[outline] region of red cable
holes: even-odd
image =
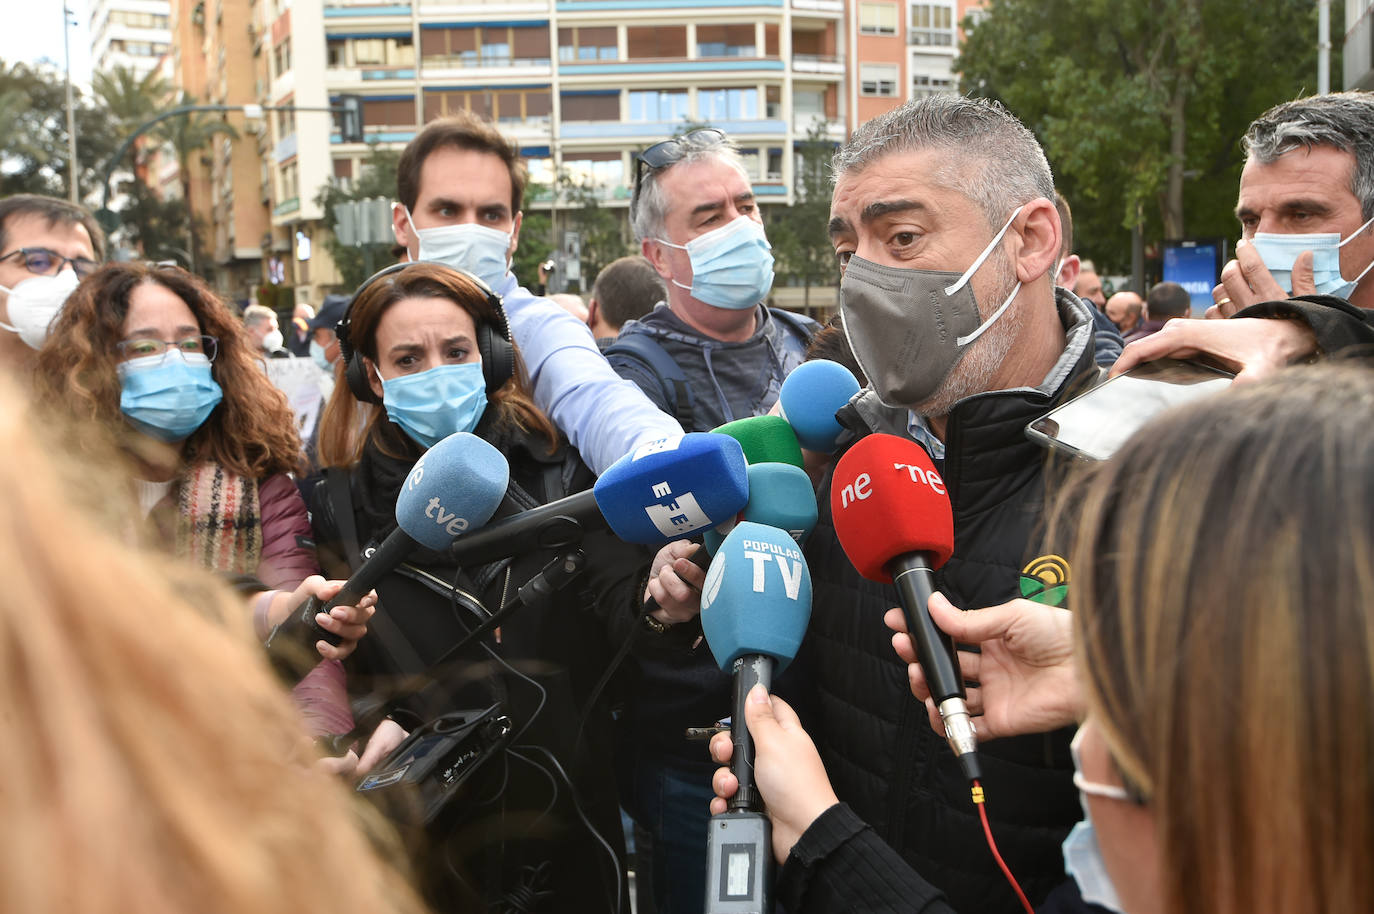
[[[972,783],[972,799],[978,810],[988,845],[995,860],[1008,882],[1014,890],[1027,914],[1034,914],[1034,910],[1009,868],[998,851],[990,826],[986,811],[983,790],[979,781],[975,779]]]

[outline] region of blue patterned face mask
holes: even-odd
[[[1352,280],[1345,279],[1340,268],[1340,248],[1360,235],[1374,223],[1374,217],[1342,241],[1340,233],[1312,233],[1300,234],[1256,233],[1251,240],[1265,265],[1280,287],[1292,294],[1292,268],[1298,256],[1305,251],[1313,251],[1313,275],[1317,293],[1347,298],[1374,265],[1374,259]]]
[[[682,246],[659,238],[659,243],[688,252],[694,278],[690,287],[673,280],[674,285],[689,290],[696,299],[709,305],[732,310],[743,310],[752,308],[764,300],[771,289],[774,277],[774,259],[762,225],[747,216],[739,216],[728,224],[699,236]]]
[[[1077,883],[1083,900],[1119,912],[1123,911],[1122,906],[1103,859],[1084,794],[1131,802],[1131,797],[1123,787],[1089,782],[1081,773],[1080,743],[1084,730],[1080,727],[1069,746],[1075,770],[1074,782],[1079,791],[1085,819],[1075,825],[1061,846],[1067,872]]]
[[[480,361],[468,363],[442,365],[420,372],[382,380],[384,407],[389,418],[419,444],[428,447],[456,432],[472,432],[479,422],[487,404],[485,382]]]
[[[132,424],[142,432],[161,441],[172,443],[184,440],[199,428],[222,399],[222,390],[212,377],[210,360],[202,353],[183,353],[173,347],[163,353],[134,359],[118,364],[117,369],[122,389],[120,401],[121,410]]]

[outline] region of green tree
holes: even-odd
[[[0,62],[0,138],[0,197],[26,192],[62,197],[68,196],[68,141],[64,77],[50,66]],[[85,199],[98,189],[104,166],[119,141],[104,110],[78,89],[74,93],[77,140],[77,169],[79,198]]]
[[[561,229],[579,233],[581,240],[581,289],[588,292],[595,277],[609,262],[634,252],[627,238],[627,225],[621,214],[604,206],[601,201],[601,191],[589,177],[580,179],[564,174],[559,178],[560,206],[559,213]]]
[[[140,76],[132,67],[117,65],[108,70],[95,72],[92,77],[92,88],[96,99],[115,121],[119,138],[125,138],[145,122],[158,114],[172,92],[172,86],[154,70]]]
[[[1310,91],[1315,81],[1316,54],[1315,39],[1317,10],[1308,0],[1044,0],[990,0],[985,19],[969,31],[957,62],[964,93],[999,99],[1038,135],[1075,216],[1080,252],[1113,269],[1129,262],[1129,228],[1142,219],[1147,238],[1236,234],[1233,208],[1242,160],[1238,142],[1249,122],[1269,106]]]
[[[377,197],[395,199],[397,184],[397,166],[400,156],[400,151],[384,149],[372,142],[359,176],[346,187],[340,179],[331,177],[325,185],[321,186],[313,201],[324,210],[324,223],[332,228],[336,223],[335,207],[342,203]],[[331,230],[326,241],[326,247],[340,273],[345,289],[355,289],[368,275],[368,255],[372,256],[376,269],[389,262],[387,251],[391,244],[370,245],[372,251],[366,252],[361,248],[343,244]]]
[[[797,144],[793,188],[794,202],[788,207],[775,209],[769,223],[769,238],[772,243],[780,274],[790,284],[800,283],[804,288],[804,308],[810,305],[810,291],[813,286],[833,287],[838,277],[834,252],[827,233],[831,195],[830,164],[836,146],[828,137],[825,122],[818,119],[809,129],[805,140]]]
[[[190,209],[180,199],[162,200],[143,180],[134,179],[121,182],[119,190],[126,200],[120,215],[124,239],[139,250],[144,258],[156,261],[175,261],[178,265],[190,268],[193,252],[185,247],[189,233]]]
[[[224,136],[233,141],[239,138],[238,131],[222,117],[205,112],[191,112],[161,121],[150,133],[171,148],[178,164],[183,199],[188,207],[191,200],[191,172],[190,167],[192,155],[210,145],[217,136]],[[200,227],[193,218],[186,223],[187,250],[190,255],[189,269],[194,273],[204,258],[201,250]],[[174,105],[178,107],[198,104],[197,98],[183,91]]]
[[[555,246],[553,220],[549,211],[531,209],[535,200],[546,200],[552,197],[553,189],[547,185],[528,181],[524,193],[522,222],[519,242],[512,258],[512,271],[523,285],[530,286],[538,282],[538,265],[548,258]]]

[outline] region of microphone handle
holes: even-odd
[[[923,553],[907,553],[893,559],[889,566],[909,633],[912,638],[923,673],[937,705],[951,698],[965,699],[966,694],[958,664],[954,640],[936,626],[928,610],[928,601],[934,591],[932,571],[928,557]]]
[[[340,605],[349,606],[354,605],[376,586],[383,578],[397,567],[418,547],[418,543],[398,526],[350,576],[341,589],[325,606],[323,612]]]
[[[762,811],[763,804],[754,783],[754,744],[746,722],[745,711],[748,694],[755,684],[761,684],[771,692],[771,680],[776,661],[770,656],[759,654],[746,654],[734,662],[734,694],[731,736],[733,747],[731,770],[738,782],[738,790],[728,804],[729,811]]]

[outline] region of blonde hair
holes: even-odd
[[[1155,817],[1162,881],[1162,909],[1177,914],[1264,910],[1273,914],[1374,910],[1374,873],[1366,863],[1374,844],[1374,611],[1374,374],[1364,368],[1325,366],[1291,372],[1172,413],[1134,437],[1115,458],[1098,468],[1076,508],[1080,534],[1073,554],[1075,637],[1088,705],[1123,776],[1146,797]]]
[[[0,910],[25,912],[267,914],[423,911],[400,874],[378,858],[341,783],[314,769],[302,747],[303,726],[252,639],[240,605],[218,581],[192,568],[153,560],[122,545],[105,518],[68,497],[74,480],[85,479],[88,492],[100,489],[96,467],[69,465],[37,442],[12,388],[0,382],[0,438],[7,458],[0,462],[0,574],[6,582],[6,598],[0,602],[0,717],[10,735],[0,806]]]

